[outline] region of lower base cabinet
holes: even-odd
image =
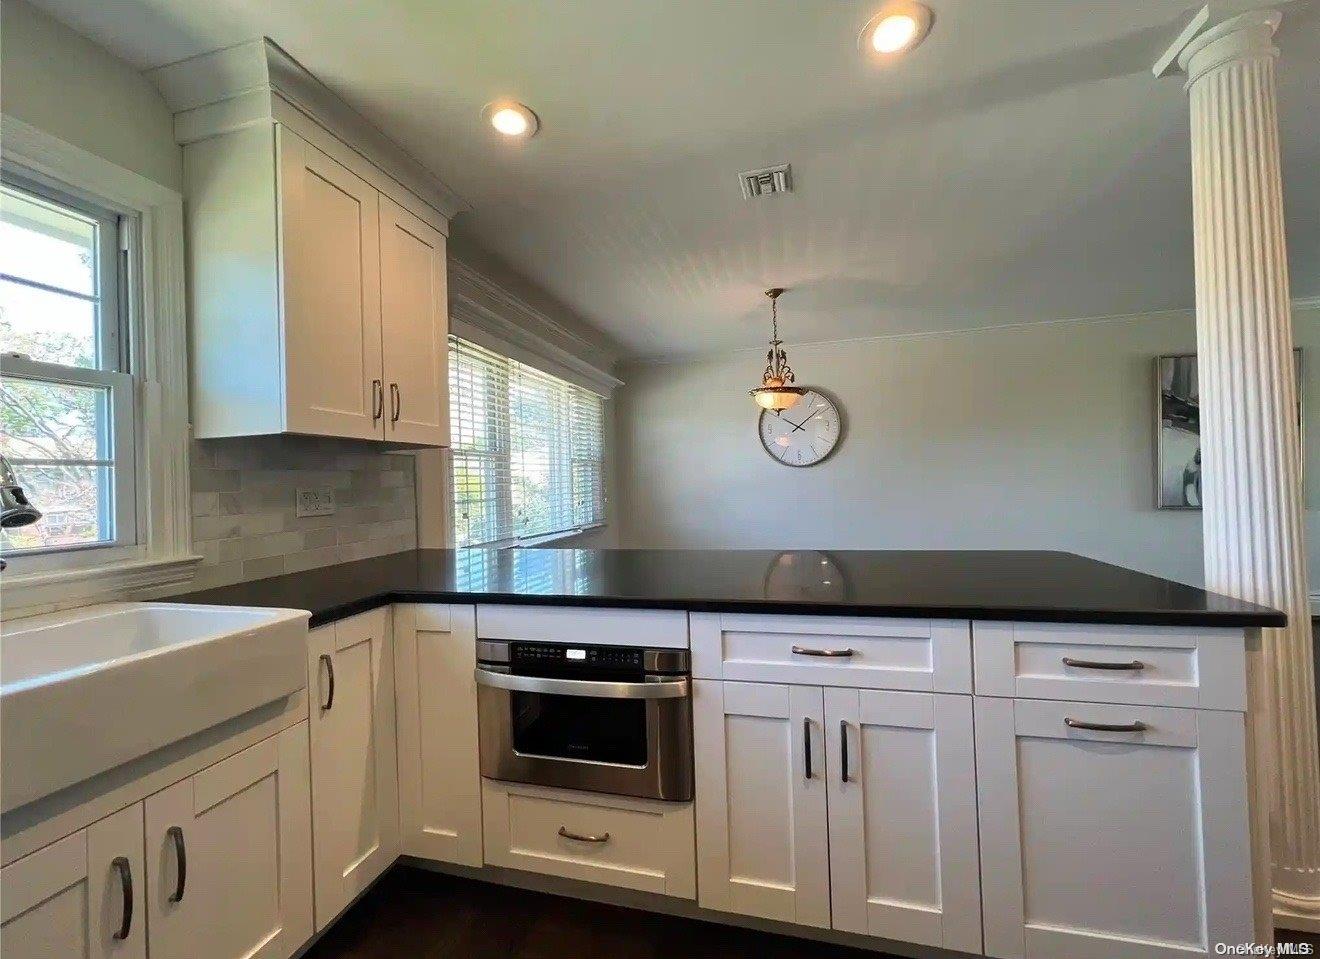
[[[1007,959],[1078,957],[1085,959],[1169,959],[1216,955],[1216,944],[1254,941],[1245,752],[1245,720],[1242,713],[1212,710],[977,697],[975,708],[986,954]],[[1144,724],[1141,730],[1120,731],[1132,723]]]
[[[825,771],[824,706],[821,687],[695,680],[693,686],[694,759],[699,903],[704,908],[823,928],[830,927],[828,826]]]
[[[388,609],[382,608],[320,627],[309,632],[309,732],[311,756],[311,788],[316,930],[324,929],[395,860],[400,852],[393,647]]]
[[[981,933],[971,696],[701,680],[694,683],[694,720],[700,905],[717,910],[971,952],[980,951]]]
[[[139,802],[6,866],[0,874],[0,954],[7,959],[52,959],[57,956],[84,959],[145,959],[147,952],[143,842],[143,804]]]
[[[970,696],[830,688],[824,689],[832,928],[837,930],[973,953],[981,952],[982,938],[972,700]]]
[[[482,780],[485,859],[491,865],[689,899],[696,898],[693,805]]]
[[[423,858],[475,867],[483,864],[481,794],[476,686],[474,676],[476,662],[475,607],[437,604],[402,604],[394,607],[394,654],[396,667],[399,804],[403,853]]]
[[[307,730],[305,721],[250,747],[145,800],[146,912],[150,959],[287,959],[312,935],[312,867]]]

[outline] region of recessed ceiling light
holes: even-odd
[[[902,53],[912,49],[922,42],[929,32],[933,21],[933,14],[928,7],[913,0],[890,0],[867,23],[859,35],[858,46],[864,55],[892,55]]]
[[[482,111],[482,117],[499,133],[510,138],[529,138],[539,131],[539,119],[531,109],[519,102],[508,100],[499,100],[487,104]]]

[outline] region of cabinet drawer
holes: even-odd
[[[971,648],[968,621],[913,620],[868,618],[695,613],[690,616],[693,675],[698,678],[936,692],[971,692]]]
[[[477,609],[477,639],[536,641],[591,645],[616,645],[664,648],[688,648],[688,614],[682,611],[635,609],[588,609],[560,607],[479,605]]]
[[[980,695],[1127,704],[1244,710],[1246,705],[1244,633],[1239,629],[1100,626],[977,622],[974,627],[976,693]]]
[[[695,834],[692,804],[653,801],[483,780],[483,810],[485,857],[487,864],[690,899],[695,898]]]

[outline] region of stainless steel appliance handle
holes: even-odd
[[[833,649],[821,649],[811,648],[795,645],[791,647],[791,652],[795,655],[836,658],[844,658],[854,656],[855,650],[851,648]]]
[[[684,677],[665,678],[652,682],[624,682],[581,680],[549,677],[527,676],[493,671],[479,667],[475,671],[476,684],[484,686],[516,691],[610,699],[660,699],[681,698],[689,696],[689,680]]]
[[[1134,660],[1127,662],[1117,662],[1082,660],[1064,656],[1061,662],[1066,666],[1076,668],[1117,671],[1139,671],[1145,668],[1145,664],[1139,660]]]
[[[1130,733],[1143,731],[1147,729],[1147,725],[1140,720],[1125,724],[1116,724],[1089,722],[1075,719],[1071,717],[1065,717],[1064,722],[1067,727],[1075,729],[1108,732]]]

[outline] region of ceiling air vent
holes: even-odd
[[[751,199],[765,195],[792,192],[791,169],[789,163],[777,166],[745,172],[739,175],[744,199]]]

